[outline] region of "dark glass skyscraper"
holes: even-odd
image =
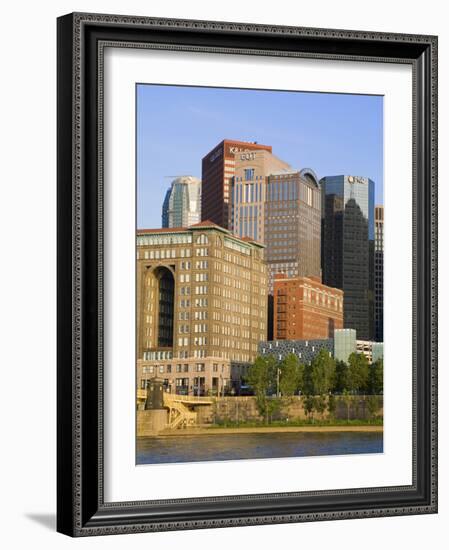
[[[321,247],[323,283],[329,286],[344,290],[344,327],[356,329],[358,339],[373,340],[375,330],[374,291],[374,182],[368,178],[342,175],[325,177],[320,180],[322,191],[322,224]]]
[[[375,243],[374,264],[375,286],[375,340],[381,342],[383,341],[383,266],[384,244],[384,209],[383,205],[375,206]]]

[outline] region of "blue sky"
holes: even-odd
[[[137,85],[137,226],[141,228],[161,228],[161,209],[164,196],[174,176],[191,175],[201,178],[201,158],[224,138],[256,142],[273,146],[273,153],[296,168],[312,168],[320,178],[328,175],[349,174],[369,177],[375,181],[376,204],[383,204],[383,98],[379,96],[274,91],[151,85]]]

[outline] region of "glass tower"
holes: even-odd
[[[374,301],[374,181],[365,177],[339,175],[326,177],[320,180],[322,192],[322,216],[321,255],[323,278],[323,284],[342,289],[344,293],[344,327],[355,329],[359,338],[369,340],[374,338],[375,321]]]
[[[162,227],[171,228],[188,227],[199,222],[201,213],[201,181],[195,177],[189,176],[182,176],[173,180],[170,188],[167,192],[163,203],[162,212]]]
[[[356,341],[356,330],[352,329],[336,329],[334,332],[334,358],[339,361],[343,361],[347,363],[350,355],[356,352],[357,348]]]

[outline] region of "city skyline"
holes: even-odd
[[[383,403],[383,343],[373,338],[382,328],[382,302],[383,228],[374,218],[374,201],[383,201],[382,97],[331,94],[143,85],[137,88],[137,129],[136,334],[136,358],[137,464],[159,462],[156,453],[162,437],[204,434],[231,426],[230,438],[241,429],[276,431],[311,424],[317,420],[333,427],[356,421],[376,428],[376,445],[365,452],[375,452],[382,447]],[[238,452],[240,445],[227,441],[215,457],[207,448],[200,460],[226,459],[228,451]],[[163,453],[162,462],[185,461],[188,438],[175,450]],[[278,436],[270,442],[270,456],[278,456]]]
[[[347,174],[368,177],[376,182],[376,204],[383,204],[383,98],[379,96],[365,96],[346,94],[329,94],[310,92],[293,92],[148,85],[137,86],[137,227],[142,228],[161,227],[161,206],[171,182],[177,176],[190,175],[201,178],[201,159],[217,143],[227,138],[243,141],[256,141],[272,145],[274,153],[290,163],[294,169],[312,168],[320,178],[330,175]]]

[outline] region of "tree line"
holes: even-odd
[[[341,394],[347,403],[349,419],[349,396],[360,394],[372,396],[377,396],[383,393],[383,360],[379,359],[370,365],[364,354],[352,353],[349,357],[347,363],[343,361],[337,361],[325,350],[321,350],[310,363],[305,365],[301,363],[296,355],[292,354],[287,355],[284,359],[279,361],[272,355],[257,357],[247,374],[246,381],[254,392],[259,413],[268,421],[274,413],[279,411],[288,398],[301,394],[304,399],[304,407],[308,416],[313,416],[313,412],[324,413],[327,409],[331,415],[335,409],[335,394]],[[373,398],[368,400],[368,406],[374,409],[378,406],[378,399]]]

